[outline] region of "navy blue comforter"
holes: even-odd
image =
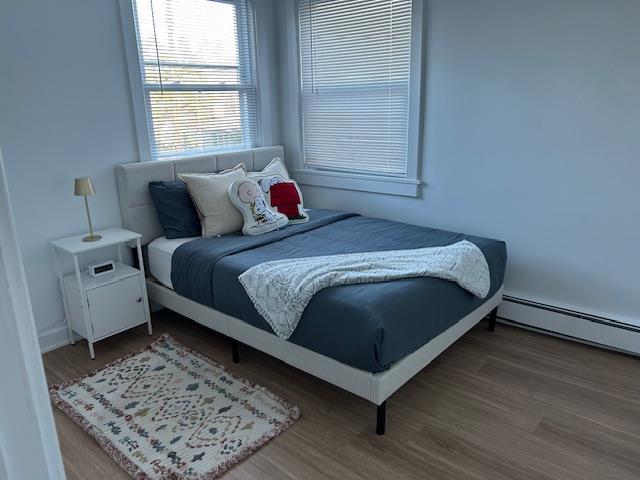
[[[255,309],[238,280],[239,274],[259,263],[280,259],[371,251],[393,250],[446,245],[465,239],[475,243],[485,255],[491,272],[491,296],[502,286],[507,257],[505,242],[330,210],[311,210],[309,222],[258,236],[244,236],[240,233],[214,238],[201,238],[182,245],[174,253],[172,259],[172,282],[176,293],[273,333],[269,326]],[[289,341],[352,366],[372,372],[379,372],[411,353],[450,327],[484,302],[452,282],[434,278],[411,278],[386,282],[338,286],[318,292],[308,306],[296,330]]]

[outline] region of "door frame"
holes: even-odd
[[[47,386],[29,294],[16,230],[2,154],[0,149],[0,238],[0,379],[3,393],[0,397],[0,477],[12,479],[35,478],[53,480],[65,480],[65,474]]]

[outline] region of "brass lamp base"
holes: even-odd
[[[81,239],[85,242],[92,242],[100,240],[103,237],[99,235],[89,235]]]

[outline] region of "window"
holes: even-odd
[[[149,142],[149,154],[152,160],[196,155],[225,150],[256,147],[256,91],[254,26],[251,6],[247,0],[132,0],[138,56],[144,101],[147,134]]]
[[[408,177],[410,102],[410,79],[412,48],[412,0],[300,0],[298,8],[298,32],[299,40],[303,158],[303,169],[396,177]]]

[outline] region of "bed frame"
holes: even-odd
[[[392,394],[485,317],[489,315],[489,330],[494,331],[498,306],[502,300],[503,287],[479,307],[423,346],[382,372],[374,373],[352,367],[283,339],[238,319],[193,301],[158,283],[152,278],[147,278],[148,295],[150,300],[225,335],[231,339],[233,362],[239,362],[239,344],[243,343],[279,359],[284,362],[374,403],[377,407],[377,419],[376,432],[383,435],[385,431],[386,401]],[[260,170],[275,157],[283,157],[283,147],[265,147],[218,155],[168,161],[140,162],[116,166],[116,172],[122,217],[124,227],[142,234],[141,245],[146,245],[154,239],[163,235],[148,190],[148,182],[156,180],[175,180],[179,173],[215,172],[232,167],[243,161],[249,170]]]

